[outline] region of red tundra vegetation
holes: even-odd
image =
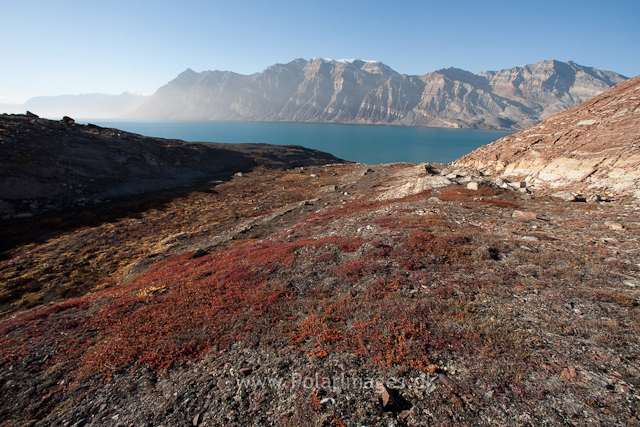
[[[1,413],[5,426],[38,420],[45,424],[83,423],[89,425],[126,423],[222,425],[427,425],[493,425],[581,424],[587,415],[603,424],[637,423],[638,354],[638,231],[635,209],[622,204],[576,209],[576,204],[553,202],[546,198],[520,199],[519,193],[487,188],[475,192],[455,186],[388,200],[371,199],[377,184],[375,173],[362,174],[360,165],[335,165],[300,171],[258,171],[224,184],[176,195],[159,207],[57,235],[47,242],[30,242],[14,248],[2,265],[9,307],[0,321],[0,346],[4,387]],[[398,410],[387,410],[373,387],[344,385],[345,379],[392,378],[406,382],[395,390]],[[37,277],[53,277],[73,291],[73,297],[61,297]],[[512,217],[515,207],[544,213],[544,220],[521,221]],[[604,223],[625,214],[625,232],[613,230]],[[77,281],[92,280],[92,287],[72,285],[73,271],[80,271]],[[75,270],[64,260],[85,260]],[[416,386],[415,378],[427,378],[423,388]],[[327,377],[335,381],[328,385],[316,380]],[[48,260],[46,268],[34,260]],[[320,175],[314,182],[308,173]]]

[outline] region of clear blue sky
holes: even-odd
[[[197,70],[230,70],[245,74],[258,72],[275,63],[284,63],[299,57],[356,58],[382,61],[400,73],[421,74],[451,66],[475,72],[502,69],[549,59],[572,60],[580,64],[618,72],[630,77],[640,74],[640,0],[544,0],[530,1],[508,0],[393,0],[314,0],[278,1],[236,0],[232,1],[160,0],[0,0],[0,102],[23,101],[34,96],[99,92],[115,94],[123,92],[152,93],[187,68]]]

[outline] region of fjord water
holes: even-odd
[[[149,136],[176,139],[193,142],[199,141],[208,142],[237,143],[247,142],[292,145],[298,145],[330,153],[342,159],[361,163],[374,164],[397,162],[429,162],[448,163],[472,151],[480,146],[491,142],[511,133],[507,131],[465,129],[452,129],[379,125],[364,125],[321,123],[265,122],[169,121],[136,120],[88,120],[94,124]]]

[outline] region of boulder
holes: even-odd
[[[526,220],[536,220],[538,217],[536,213],[534,212],[529,212],[525,211],[515,210],[513,213],[512,217],[515,219]]]
[[[386,411],[399,412],[403,410],[401,402],[396,391],[389,388],[379,380],[376,384],[376,392],[379,394],[382,401],[382,408]]]
[[[560,191],[552,194],[551,193],[551,197],[559,199],[566,201],[571,202],[576,200],[574,194],[569,191]]]

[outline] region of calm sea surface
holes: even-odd
[[[198,141],[230,143],[257,142],[273,144],[298,145],[331,153],[340,158],[351,161],[372,164],[395,162],[430,162],[448,163],[480,146],[494,141],[512,132],[482,130],[429,128],[380,125],[363,125],[274,122],[201,122],[134,120],[88,120],[88,122],[101,126],[114,128],[149,136],[179,139],[194,142]]]

